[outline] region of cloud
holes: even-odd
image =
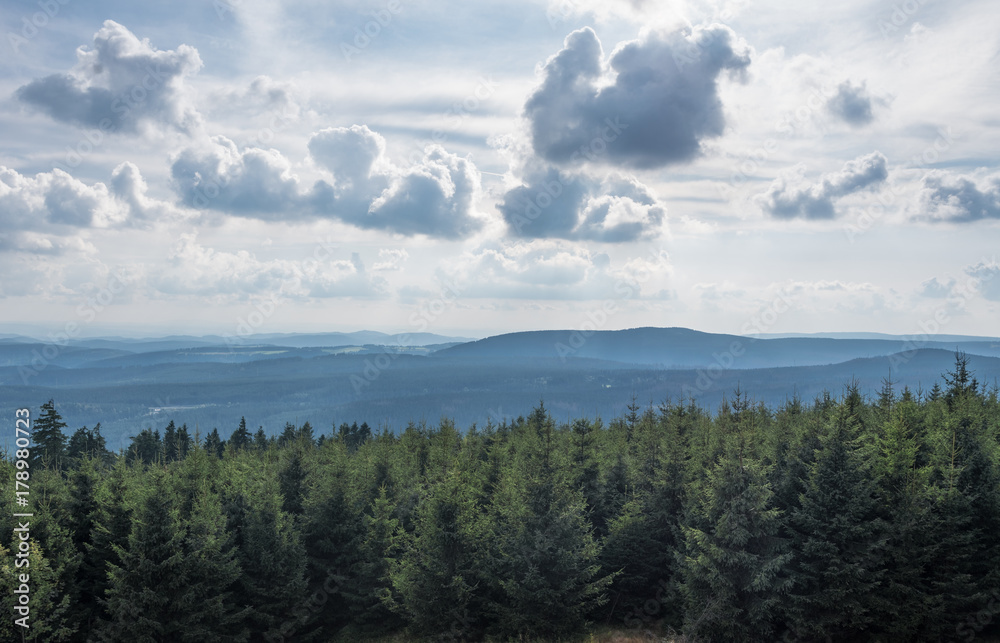
[[[873,103],[882,103],[880,99],[873,99],[869,93],[864,82],[856,86],[848,80],[838,86],[837,93],[829,99],[826,105],[829,112],[853,127],[859,127],[870,124],[874,120]]]
[[[17,90],[16,95],[19,100],[40,110],[56,120],[109,132],[135,133],[146,125],[163,124],[187,132],[199,125],[200,117],[186,99],[184,85],[185,78],[196,73],[203,66],[197,50],[185,44],[168,51],[155,49],[147,39],[140,40],[125,27],[108,19],[95,35],[92,48],[81,47],[77,51],[78,64],[68,73],[51,75],[33,81]]]
[[[67,239],[94,229],[144,228],[163,222],[181,219],[183,214],[168,204],[148,197],[146,183],[136,165],[126,161],[114,169],[109,184],[101,182],[86,184],[58,168],[29,177],[0,165],[0,250],[20,250],[33,253],[60,254],[66,251],[90,251],[93,247],[82,239]]]
[[[319,170],[330,176],[317,181],[311,189],[303,189],[289,162],[278,150],[249,147],[240,150],[234,142],[222,136],[214,137],[207,146],[187,148],[174,159],[171,170],[175,188],[183,203],[194,208],[220,211],[239,216],[279,222],[331,217],[361,228],[453,239],[466,237],[483,227],[483,220],[474,210],[481,191],[481,176],[472,162],[434,145],[427,147],[419,162],[403,169],[386,160],[384,138],[362,125],[349,127],[328,128],[314,134],[309,141],[310,156]]]
[[[654,237],[662,232],[667,210],[643,184],[634,178],[613,176],[601,181],[583,174],[570,174],[550,166],[531,168],[523,184],[507,191],[497,206],[513,236],[525,238],[553,238],[587,240],[610,242],[625,242]]]
[[[223,136],[215,136],[205,146],[187,148],[176,156],[171,165],[172,180],[183,204],[193,208],[218,210],[265,220],[281,220],[300,219],[309,216],[299,195],[299,180],[291,173],[291,165],[278,150],[249,147],[241,151],[234,142]]]
[[[932,171],[923,180],[923,186],[917,201],[920,213],[916,218],[959,223],[965,223],[988,219],[1000,219],[1000,175],[991,175],[978,182],[974,178],[940,171]]]
[[[641,297],[643,284],[671,275],[670,259],[664,254],[649,258],[635,258],[616,268],[607,254],[594,252],[579,246],[551,240],[535,240],[508,244],[497,244],[468,251],[439,271],[445,281],[457,284],[462,297],[555,300],[577,300],[635,298]]]
[[[835,205],[837,200],[860,191],[876,187],[888,178],[887,158],[878,151],[847,162],[839,172],[823,175],[818,183],[804,185],[791,177],[778,177],[767,191],[756,196],[754,200],[769,216],[781,219],[803,218],[808,219],[833,219],[836,215]]]
[[[379,255],[380,261],[375,263],[372,268],[374,271],[396,271],[401,270],[403,264],[409,257],[408,252],[404,249],[386,249],[384,248],[379,250]]]
[[[1000,266],[995,259],[991,261],[982,261],[975,265],[966,268],[965,272],[975,280],[975,287],[984,298],[991,301],[1000,301]]]
[[[316,163],[328,170],[334,175],[334,186],[340,195],[355,189],[372,189],[372,173],[376,162],[384,157],[386,146],[384,138],[371,130],[366,126],[354,125],[350,127],[327,128],[316,133],[310,138],[308,145],[310,154]],[[385,184],[380,184],[377,189],[384,189]]]
[[[723,70],[739,75],[750,65],[749,49],[727,26],[717,25],[666,32],[647,32],[642,38],[618,45],[605,67],[601,43],[589,27],[573,32],[565,40],[563,49],[547,61],[542,69],[543,80],[524,105],[524,114],[530,125],[531,142],[535,153],[550,162],[580,164],[585,161],[642,168],[653,168],[688,161],[702,154],[701,140],[722,135],[726,123],[717,89],[717,79]]]
[[[949,279],[945,282],[935,277],[922,283],[920,293],[923,297],[938,299],[947,298],[951,296],[952,290],[956,283],[954,279]]]
[[[244,87],[221,91],[214,96],[212,112],[226,113],[248,113],[252,114],[271,113],[279,113],[289,119],[298,117],[302,109],[296,98],[297,90],[293,82],[277,81],[266,75],[259,75]]]
[[[152,284],[162,293],[173,295],[188,295],[218,297],[225,299],[244,299],[257,296],[272,295],[299,299],[336,297],[379,298],[387,296],[387,285],[384,279],[369,274],[357,253],[352,254],[350,260],[259,260],[249,251],[227,252],[205,247],[198,243],[195,234],[183,234],[172,250],[165,266],[152,276]]]

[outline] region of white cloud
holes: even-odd
[[[319,169],[332,175],[332,180],[320,179],[309,191],[300,187],[300,178],[292,172],[292,165],[278,150],[249,147],[242,149],[226,137],[216,136],[205,146],[188,148],[175,157],[171,170],[176,190],[186,206],[265,220],[288,221],[322,218],[337,219],[360,228],[451,239],[467,237],[481,228],[484,222],[475,209],[481,190],[480,174],[472,162],[434,145],[427,147],[420,162],[402,169],[386,160],[384,139],[364,126],[323,129],[309,139],[310,156]]]
[[[182,216],[177,210],[146,195],[147,185],[135,164],[125,162],[114,169],[109,186],[102,182],[87,184],[59,169],[37,174],[33,177],[23,175],[12,169],[0,166],[0,249],[52,254],[74,249],[84,251],[91,247],[81,239],[72,240],[66,238],[83,234],[91,230],[130,227],[143,227]]]
[[[463,297],[557,300],[629,299],[650,296],[642,287],[658,277],[668,276],[671,272],[669,259],[665,254],[651,258],[635,258],[615,268],[607,254],[594,252],[577,245],[548,240],[492,245],[465,252],[455,261],[438,270],[450,282],[457,283]]]
[[[775,180],[767,191],[756,196],[754,200],[769,216],[781,219],[789,219],[799,217],[807,219],[833,219],[836,215],[836,202],[843,197],[881,185],[888,177],[887,158],[877,151],[847,162],[840,171],[823,175],[817,184],[805,184],[791,177],[783,176]]]
[[[392,249],[384,248],[379,250],[379,257],[380,261],[373,264],[372,269],[376,271],[397,271],[402,269],[402,265],[409,257],[409,253],[404,249],[400,248]]]
[[[917,204],[918,212],[916,218],[959,223],[968,223],[988,219],[1000,219],[1000,174],[992,174],[982,177],[964,175],[943,171],[932,171],[924,178]]]
[[[92,48],[77,48],[77,64],[69,73],[55,74],[35,80],[17,90],[17,96],[23,103],[33,106],[56,120],[109,132],[134,133],[149,125],[165,125],[189,133],[199,125],[201,119],[188,100],[184,85],[185,78],[198,72],[203,64],[196,49],[182,44],[175,50],[158,50],[146,39],[141,40],[125,27],[108,19],[94,35]]]
[[[309,259],[302,261],[276,259],[262,260],[246,250],[231,252],[200,246],[194,234],[183,234],[172,250],[166,266],[153,275],[152,283],[157,290],[168,295],[188,295],[226,299],[244,299],[267,294],[298,299],[340,297],[365,298],[379,298],[387,295],[387,285],[384,279],[369,274],[357,253],[352,254],[349,260],[323,260]]]

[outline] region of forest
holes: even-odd
[[[596,641],[595,634],[615,632],[637,641],[989,641],[1000,636],[1000,405],[997,387],[979,383],[962,353],[930,391],[915,391],[886,380],[877,396],[862,395],[856,382],[831,383],[835,391],[770,407],[738,388],[715,410],[685,398],[643,407],[634,396],[621,417],[555,421],[542,402],[519,418],[477,426],[411,424],[397,433],[344,422],[325,431],[289,422],[278,436],[240,423],[231,433],[166,424],[137,432],[127,449],[108,451],[99,425],[70,430],[55,399],[33,410],[31,454],[4,452],[0,558],[5,616],[0,622],[0,639],[7,641],[251,642],[420,641]],[[18,576],[30,572],[31,628],[15,626]],[[30,511],[30,550],[25,568],[16,567],[18,512]],[[30,471],[30,507],[17,506],[14,488]]]

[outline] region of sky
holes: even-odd
[[[405,0],[180,0],[169,3],[63,0],[1,1],[0,13],[0,331],[54,337],[380,330],[480,337],[521,330],[676,326],[737,334],[852,331],[997,335],[1000,303],[1000,11],[993,0],[803,3],[733,0],[515,0],[474,2]]]

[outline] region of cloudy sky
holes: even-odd
[[[421,0],[181,0],[163,3],[2,0],[0,89],[0,332],[65,332],[77,335],[377,330],[482,336],[516,329],[675,326],[734,333],[849,331],[996,335],[1000,309],[1000,16],[993,0],[805,3],[740,0],[606,1],[586,0],[425,1]]]

